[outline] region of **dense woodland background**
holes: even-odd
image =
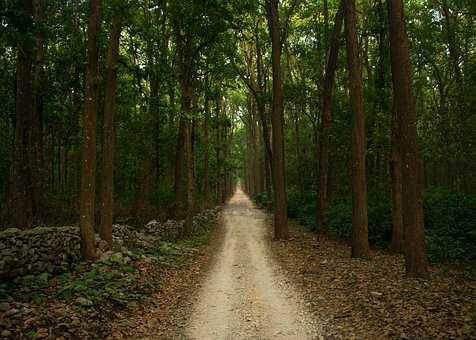
[[[363,173],[368,200],[368,238],[371,245],[386,247],[392,243],[392,228],[403,223],[396,214],[395,189],[401,175],[399,152],[402,139],[393,98],[391,43],[388,6],[399,1],[359,0],[353,12],[352,1],[344,1],[345,11],[339,11],[340,0],[292,0],[277,2],[202,0],[85,1],[80,0],[7,0],[2,2],[0,51],[0,228],[14,227],[29,228],[40,225],[63,225],[81,222],[81,226],[107,225],[112,219],[140,223],[156,217],[189,219],[197,210],[224,202],[237,182],[262,205],[273,209],[273,201],[287,200],[287,216],[342,238],[352,238],[352,181],[355,109],[348,97],[357,98],[349,84],[349,69],[358,78],[361,67],[364,132],[360,141],[366,166]],[[411,67],[411,92],[407,99],[415,105],[418,158],[418,182],[423,190],[426,240],[430,260],[474,260],[476,256],[476,6],[473,0],[409,0],[404,2]],[[280,152],[273,140],[279,133],[277,96],[281,82],[275,75],[282,77],[284,161],[274,159]],[[322,193],[322,171],[328,171],[325,206],[317,203]],[[354,45],[350,44],[349,19],[357,15]],[[358,66],[350,69],[349,53],[356,46]],[[285,169],[281,182],[275,182],[271,173]],[[335,59],[335,86],[331,81],[333,55]],[[328,160],[322,160],[322,147],[328,149]],[[278,213],[284,206],[275,204]]]

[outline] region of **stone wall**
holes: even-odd
[[[51,272],[58,268],[79,261],[80,257],[80,236],[78,227],[68,226],[64,227],[40,227],[28,230],[10,229],[0,232],[0,278],[9,278],[46,271]]]
[[[8,229],[0,232],[0,279],[13,278],[20,276],[45,272],[64,271],[72,264],[77,263],[81,260],[80,251],[80,234],[78,226],[67,226],[63,227],[40,227],[28,230]],[[165,222],[160,222],[153,220],[141,228],[135,228],[130,226],[117,224],[113,226],[113,239],[114,247],[125,248],[150,247],[158,239],[170,241],[175,241],[183,232],[183,221],[170,220]],[[216,217],[217,209],[210,209],[196,215],[193,222],[195,232]],[[96,236],[97,245],[99,256],[107,250],[104,242]]]

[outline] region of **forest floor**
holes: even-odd
[[[222,211],[220,227],[212,234],[209,244],[200,249],[200,256],[196,257],[193,264],[171,273],[171,279],[164,283],[161,290],[141,307],[133,318],[125,316],[131,323],[122,327],[116,327],[113,338],[169,339],[313,339],[318,337],[318,326],[313,320],[307,309],[302,296],[293,286],[272,257],[269,245],[271,238],[270,230],[267,226],[265,213],[255,208],[247,196],[239,190]],[[120,315],[118,324],[123,323]]]
[[[288,275],[302,291],[315,319],[319,321],[322,338],[341,339],[476,339],[476,284],[474,273],[448,266],[431,266],[429,277],[425,279],[410,278],[405,275],[403,256],[394,254],[383,250],[372,250],[370,260],[354,259],[350,257],[351,249],[345,242],[333,240],[324,235],[312,233],[301,226],[290,222],[291,238],[286,242],[271,242],[274,255]]]
[[[211,231],[176,243],[159,243],[145,254],[125,252],[124,257],[115,258],[56,277],[37,277],[27,285],[13,287],[15,293],[6,303],[0,304],[0,339],[46,338],[57,339],[334,339],[476,339],[476,283],[474,275],[451,266],[432,266],[427,280],[405,277],[403,257],[381,250],[372,250],[371,260],[351,259],[349,245],[309,231],[290,221],[290,241],[272,241],[272,220],[270,215],[255,207],[244,193],[238,190],[221,212]]]
[[[473,276],[462,270],[431,266],[428,280],[405,277],[403,257],[381,250],[373,250],[371,260],[351,259],[349,245],[309,231],[290,221],[291,239],[285,242],[272,241],[271,217],[255,207],[242,192],[238,191],[221,213],[221,226],[213,234],[210,244],[202,248],[193,265],[181,272],[173,271],[168,287],[140,309],[134,320],[136,327],[123,327],[117,338],[178,339],[426,339],[476,339],[476,283]]]

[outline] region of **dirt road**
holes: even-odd
[[[265,224],[265,216],[263,212],[254,208],[250,200],[241,190],[237,191],[223,211],[225,239],[207,278],[198,294],[192,314],[185,332],[187,338],[194,339],[310,339],[319,338],[317,328],[307,312],[297,292],[292,286],[288,279],[281,274],[278,267],[269,254],[268,245],[269,231]]]

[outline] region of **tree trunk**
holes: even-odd
[[[44,43],[44,35],[41,31],[36,33],[36,59],[34,64],[33,85],[33,92],[32,131],[31,139],[30,162],[32,171],[31,176],[31,189],[33,213],[37,218],[41,210],[41,206],[43,174],[43,125],[43,104],[42,89],[44,78],[44,69],[43,69],[45,50]],[[33,0],[34,12],[34,20],[38,26],[42,24],[43,18],[43,0]]]
[[[119,48],[119,43],[121,31],[121,21],[120,16],[113,16],[107,58],[106,85],[104,113],[103,142],[102,176],[101,205],[100,237],[112,246],[113,203],[113,163],[114,141],[114,117],[116,100],[117,78],[117,63]]]
[[[401,153],[402,157],[402,189],[404,236],[404,244],[407,273],[414,276],[422,276],[427,274],[426,246],[424,232],[423,204],[422,189],[419,176],[419,151],[417,141],[417,134],[415,104],[411,86],[411,71],[408,41],[405,29],[404,12],[402,0],[388,0],[390,36],[390,45],[395,108],[398,117]]]
[[[33,209],[31,177],[32,170],[30,160],[32,133],[32,108],[33,99],[32,76],[32,70],[33,50],[28,41],[27,33],[23,33],[19,38],[17,49],[16,82],[16,109],[15,132],[12,177],[11,207],[12,219],[12,224],[19,228],[28,228],[32,226],[33,222]],[[19,13],[26,19],[31,20],[27,23],[32,26],[31,18],[33,14],[33,5],[31,0],[24,0],[20,2]]]
[[[96,155],[96,116],[98,77],[98,39],[100,31],[100,22],[101,24],[100,10],[101,0],[90,0],[90,13],[88,25],[88,63],[86,67],[86,83],[83,126],[83,135],[81,177],[80,218],[81,240],[81,253],[84,258],[88,260],[93,260],[96,256],[94,228],[95,216],[95,177]]]
[[[264,151],[264,161],[265,167],[264,171],[265,179],[265,187],[268,200],[271,196],[273,190],[272,185],[273,170],[272,169],[272,154],[268,126],[268,121],[266,111],[266,107],[265,96],[266,94],[265,73],[263,69],[263,64],[261,46],[259,36],[259,32],[255,32],[256,54],[256,66],[258,86],[258,90],[256,94],[256,102],[257,110],[261,124],[261,130],[263,139]]]
[[[296,161],[298,172],[301,171],[303,163],[302,160],[301,149],[302,151],[301,144],[300,128],[299,119],[299,114],[297,109],[295,106],[294,111],[294,133],[295,143]],[[304,176],[299,176],[298,181],[299,189],[302,193],[305,189],[304,186]],[[305,107],[304,106],[304,99],[303,99],[301,104],[301,108]]]
[[[225,185],[223,180],[224,174],[223,157],[224,147],[223,142],[223,138],[222,117],[221,119],[222,111],[222,99],[220,93],[216,97],[216,106],[217,128],[217,172],[217,199],[220,204],[224,202],[223,197],[224,185]]]
[[[285,173],[284,144],[283,117],[283,94],[281,74],[281,44],[280,29],[278,7],[278,0],[267,0],[267,11],[268,23],[272,44],[272,62],[273,84],[272,136],[273,153],[273,159],[272,163],[274,179],[275,213],[274,224],[275,239],[288,239],[287,212],[286,182]]]
[[[204,126],[204,138],[203,142],[205,147],[204,154],[204,183],[203,187],[204,199],[204,206],[206,209],[210,207],[209,199],[210,201],[209,194],[210,189],[209,176],[209,123],[210,119],[209,104],[209,99],[206,93],[205,98],[204,109],[205,113]]]
[[[193,215],[195,207],[194,200],[194,177],[193,172],[194,164],[193,160],[192,139],[192,128],[190,119],[185,119],[185,138],[184,142],[185,160],[185,165],[187,173],[187,214],[185,218],[184,230],[185,236],[191,235],[193,231]],[[184,112],[190,113],[191,109],[190,106],[184,105]]]
[[[393,252],[400,253],[403,249],[403,226],[402,203],[402,179],[401,158],[401,154],[399,145],[398,118],[394,109],[392,119],[392,123],[391,158],[390,162],[391,184],[392,206],[392,235],[391,248]]]
[[[332,93],[334,86],[340,40],[344,11],[341,3],[335,19],[335,23],[330,40],[330,50],[325,75],[323,87],[321,122],[319,138],[319,179],[318,196],[316,214],[316,220],[317,228],[322,228],[325,223],[325,213],[327,208],[329,167],[329,138],[331,119]]]
[[[365,123],[365,117],[363,105],[362,72],[362,65],[360,60],[356,28],[357,21],[356,12],[355,0],[344,0],[345,16],[345,26],[349,80],[350,101],[352,112],[352,200],[353,204],[352,225],[352,257],[359,257],[364,258],[369,257],[368,230],[367,199],[366,176],[366,146]]]
[[[180,219],[183,215],[183,206],[182,208],[183,200],[182,173],[183,168],[184,154],[185,130],[185,123],[183,118],[181,116],[179,123],[179,129],[177,138],[176,153],[175,161],[174,180],[175,204],[175,218]]]

